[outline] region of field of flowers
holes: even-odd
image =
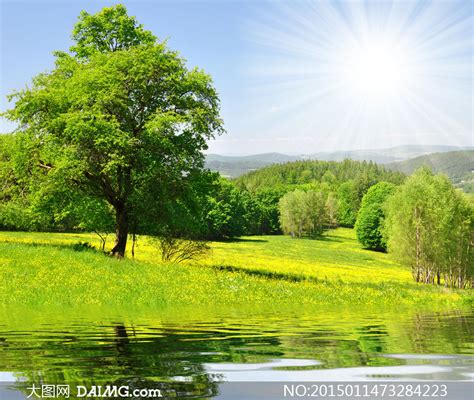
[[[213,242],[210,257],[184,265],[163,264],[157,247],[150,238],[140,237],[137,243],[135,259],[115,260],[94,249],[84,249],[78,242],[90,242],[98,247],[99,242],[94,234],[27,233],[23,232],[0,232],[0,305],[94,305],[99,306],[142,305],[146,306],[169,305],[203,305],[270,304],[276,307],[280,305],[413,305],[432,308],[472,303],[473,298],[469,291],[460,291],[415,284],[408,269],[393,262],[387,254],[364,250],[356,241],[352,230],[340,228],[329,232],[323,240],[295,239],[285,236],[267,236],[249,237],[230,242]]]

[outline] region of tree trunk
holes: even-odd
[[[134,232],[132,235],[132,251],[131,249],[132,258],[134,258],[135,254],[136,237],[136,235]]]
[[[125,254],[129,228],[128,223],[128,218],[126,206],[122,204],[120,204],[115,207],[116,215],[116,233],[114,245],[113,249],[112,249],[110,254],[118,258],[123,258]]]

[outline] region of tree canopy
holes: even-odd
[[[72,34],[75,43],[68,52],[57,52],[54,70],[36,76],[31,87],[11,95],[16,104],[6,115],[19,123],[23,139],[30,149],[28,165],[44,177],[43,182],[52,182],[68,190],[77,191],[91,198],[106,201],[113,208],[116,222],[116,239],[112,253],[120,257],[124,255],[130,226],[138,226],[151,217],[159,214],[160,205],[166,201],[179,199],[203,171],[204,161],[202,151],[207,148],[206,140],[223,132],[222,122],[219,116],[219,99],[210,76],[198,69],[188,69],[184,60],[129,16],[123,5],[103,9],[95,15],[82,12]],[[145,208],[140,205],[146,193],[153,193],[154,201]]]
[[[369,188],[367,192],[362,199],[361,206],[358,213],[355,228],[358,240],[366,248],[375,250],[386,251],[386,242],[382,234],[383,224],[385,215],[384,212],[384,206],[387,199],[395,190],[395,185],[387,182],[380,182]]]
[[[445,175],[433,175],[429,168],[422,168],[407,179],[406,183],[398,188],[394,195],[389,198],[386,209],[387,215],[387,223],[384,232],[387,238],[389,251],[402,263],[411,266],[414,279],[418,282],[431,283],[440,283],[443,277],[445,285],[459,287],[467,287],[471,285],[471,280],[474,275],[474,261],[472,249],[474,228],[474,210],[464,194],[454,188]]]
[[[301,238],[306,235],[313,238],[321,235],[324,230],[329,226],[328,221],[326,204],[327,198],[323,192],[311,190],[307,191],[298,189],[287,193],[281,198],[279,203],[280,217],[280,222],[283,232],[289,234],[293,237]]]

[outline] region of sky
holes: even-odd
[[[190,67],[198,66],[210,74],[219,93],[226,133],[209,142],[208,152],[231,155],[277,152],[289,154],[309,154],[322,151],[387,148],[399,145],[414,144],[473,146],[473,39],[473,1],[294,1],[176,1],[124,1],[129,13],[162,40],[166,39],[169,47],[180,52]],[[70,33],[81,10],[93,13],[118,2],[110,1],[0,1],[0,91],[2,112],[10,107],[5,95],[26,87],[33,76],[54,67],[54,50],[67,50],[71,45]],[[10,132],[17,126],[2,118],[0,132]]]

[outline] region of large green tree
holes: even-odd
[[[138,225],[145,216],[137,211],[156,207],[172,198],[177,199],[203,169],[204,161],[202,151],[207,148],[206,140],[223,131],[219,113],[219,99],[210,77],[201,70],[187,68],[184,60],[129,16],[123,5],[103,9],[95,15],[82,12],[71,36],[75,43],[69,53],[57,51],[55,67],[52,71],[35,76],[31,87],[11,95],[16,104],[6,115],[19,123],[21,133],[36,148],[31,154],[34,166],[61,179],[69,190],[80,191],[92,198],[103,199],[111,205],[115,214],[116,236],[112,253],[120,258],[124,255],[131,224]],[[153,203],[143,207],[142,202],[151,187],[156,194]]]

